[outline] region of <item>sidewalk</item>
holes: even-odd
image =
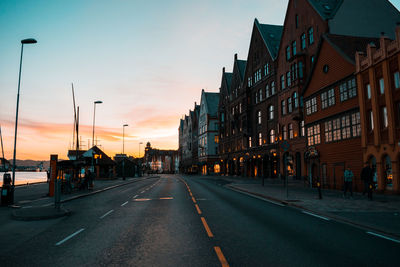
[[[310,188],[305,186],[302,181],[293,180],[289,181],[288,194],[282,180],[274,179],[264,179],[264,186],[261,185],[262,180],[260,179],[237,177],[215,176],[214,179],[227,181],[226,187],[268,199],[286,205],[302,209],[340,221],[390,235],[400,237],[400,196],[396,195],[373,194],[373,201],[367,200],[367,196],[357,192],[353,192],[353,198],[350,198],[348,193],[347,198],[343,198],[343,192],[335,190],[322,189],[322,199],[319,199],[317,188]]]
[[[10,213],[13,218],[19,220],[38,220],[55,218],[65,216],[70,214],[70,211],[61,206],[59,210],[56,209],[54,205],[54,197],[48,197],[49,185],[46,183],[40,183],[29,185],[16,187],[15,192],[14,205],[7,207],[0,207],[0,214],[4,215]],[[125,181],[120,178],[111,180],[94,180],[94,188],[91,190],[76,190],[69,194],[61,194],[61,203],[63,203],[79,198],[85,197],[118,187],[150,178],[157,177],[155,176],[146,176],[142,177],[128,178]]]

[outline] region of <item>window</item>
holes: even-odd
[[[303,62],[301,61],[300,60],[298,64],[299,70],[299,78],[303,78]]]
[[[275,88],[275,83],[273,80],[271,83],[271,95],[274,95],[276,93]]]
[[[286,49],[286,60],[288,61],[290,58],[290,46],[287,46]]]
[[[306,35],[304,32],[301,36],[301,48],[303,51],[306,47]]]
[[[248,137],[248,147],[251,148],[252,146],[252,142],[251,137]]]
[[[380,79],[379,80],[379,87],[380,91],[379,91],[382,96],[384,93],[384,79],[382,78]]]
[[[264,65],[264,76],[268,75],[267,74],[267,65]]]
[[[313,44],[314,42],[314,31],[312,26],[310,29],[309,27],[308,33],[309,41],[309,45]]]
[[[285,76],[283,75],[281,75],[281,90],[285,89]]]
[[[383,128],[387,128],[388,127],[388,123],[387,110],[386,106],[385,106],[381,108],[382,120],[382,124]]]
[[[312,146],[315,145],[320,144],[320,125],[318,124],[307,128],[307,134],[308,142],[308,146]]]
[[[270,131],[270,142],[271,144],[275,143],[275,130],[273,129],[271,130]]]
[[[269,86],[267,83],[265,90],[265,96],[266,98],[270,97],[270,93]]]
[[[294,109],[298,108],[298,96],[296,91],[295,93],[294,91],[293,96]]]
[[[333,138],[332,140],[332,121],[328,121],[324,123],[325,133],[325,142],[332,142]]]
[[[282,100],[281,103],[281,111],[282,115],[286,115],[286,104],[285,100]]]
[[[262,89],[259,89],[258,93],[259,99],[259,101],[260,103],[263,99],[262,94]]]
[[[394,85],[395,89],[399,89],[400,87],[400,74],[399,72],[395,72],[394,75]]]
[[[355,78],[353,78],[349,80],[340,84],[339,88],[340,92],[340,98],[341,102],[354,97],[357,95],[357,91],[356,82]]]
[[[316,97],[315,97],[311,99],[306,101],[306,114],[309,115],[316,112],[317,110],[317,106]]]
[[[257,114],[257,121],[259,125],[261,124],[262,120],[262,115],[261,111],[258,111]]]
[[[283,125],[282,128],[282,132],[283,140],[286,140],[287,138],[287,132],[286,125]]]
[[[369,117],[369,130],[372,131],[374,130],[374,123],[373,114],[372,110],[369,110],[368,112],[369,114],[368,119]]]
[[[366,87],[366,91],[367,99],[371,99],[371,89],[370,84],[367,84]]]
[[[287,85],[288,87],[291,86],[291,78],[290,71],[286,73]]]
[[[301,132],[301,136],[304,137],[305,135],[305,124],[304,120],[300,122]]]
[[[292,111],[292,98],[290,97],[287,99],[288,113],[291,113]]]
[[[347,115],[342,117],[342,125],[341,123],[342,131],[342,137],[343,139],[347,139],[351,137],[351,133],[350,119],[350,115]]]
[[[269,120],[273,120],[274,118],[274,107],[275,106],[271,105],[269,107]]]
[[[351,116],[352,130],[352,136],[355,137],[361,136],[361,131],[360,118],[360,114],[358,111],[357,113],[353,113]]]
[[[258,97],[259,92],[257,91],[254,96],[255,102],[257,104],[259,99],[259,95]]]
[[[295,17],[295,23],[297,29],[299,25],[299,17],[297,14]]]
[[[313,54],[311,57],[311,66],[312,66],[315,60],[315,56]]]
[[[321,103],[322,109],[324,109],[335,104],[335,99],[334,88],[330,89],[328,91],[321,94]]]
[[[340,122],[340,118],[336,119],[335,118],[332,122],[333,126],[332,129],[333,127],[333,141],[336,141],[341,140],[341,135]]]
[[[262,144],[262,133],[259,133],[258,138],[258,145],[261,146]]]
[[[242,111],[242,103],[239,103],[239,113],[243,112]]]
[[[289,131],[289,139],[293,139],[294,138],[293,125],[291,122],[288,127]]]
[[[296,48],[297,48],[296,45],[296,41],[293,41],[292,44],[292,53],[294,57],[297,53]]]
[[[252,85],[252,79],[250,76],[248,79],[248,87],[251,87]]]

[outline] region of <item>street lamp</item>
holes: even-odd
[[[21,48],[20,65],[19,70],[18,91],[17,96],[16,115],[15,128],[14,143],[13,160],[12,181],[12,190],[11,188],[12,196],[12,203],[14,203],[14,195],[15,177],[16,157],[16,148],[17,134],[18,118],[19,104],[20,86],[21,76],[22,64],[23,52],[24,44],[33,44],[37,43],[37,42],[34,38],[31,38],[27,39],[21,40]]]
[[[126,126],[127,128],[128,124],[124,124],[123,127],[123,144],[122,155],[123,153],[122,169],[123,180],[127,179],[125,177],[125,167],[124,169],[125,161],[124,146],[124,130]]]
[[[94,141],[95,125],[95,118],[96,104],[101,104],[104,102],[100,101],[94,101],[94,109],[93,122],[92,137],[92,148],[94,145]]]

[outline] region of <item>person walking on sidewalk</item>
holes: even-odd
[[[372,202],[373,196],[372,198],[373,192],[373,191],[376,187],[377,181],[377,173],[376,168],[374,165],[373,168],[371,170],[371,177],[370,181],[368,185],[368,200],[371,200]]]
[[[348,189],[350,192],[351,199],[353,196],[352,187],[352,183],[354,176],[353,171],[352,173],[351,168],[349,164],[344,173],[344,191],[343,196],[345,199]]]
[[[372,174],[373,176],[372,170],[369,165],[369,161],[365,162],[365,165],[361,171],[361,180],[362,180],[364,184],[364,188],[363,195],[365,195],[365,193],[369,193],[369,190],[372,179]]]

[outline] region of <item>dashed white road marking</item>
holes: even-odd
[[[372,232],[367,232],[367,234],[368,234],[382,238],[388,240],[398,243],[400,243],[400,240],[398,240],[382,235]]]
[[[122,205],[121,203],[121,207],[126,205],[128,202],[127,200],[126,203],[125,201]]]
[[[72,234],[60,241],[55,244],[57,246],[58,246],[62,244],[70,239],[75,236],[79,234],[80,233],[85,230],[85,228],[81,228],[81,229]]]
[[[136,195],[132,198],[134,199],[138,197],[138,195]]]
[[[144,190],[139,193],[144,193],[146,191]]]
[[[109,211],[100,217],[100,219],[102,219],[113,212],[115,210],[111,210]]]
[[[329,221],[330,221],[330,219],[316,214],[311,213],[306,211],[302,211],[302,213],[310,215],[324,220]]]

